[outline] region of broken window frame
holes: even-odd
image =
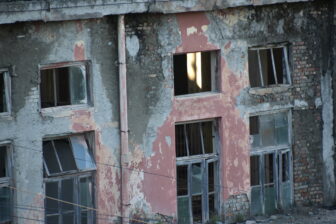
[[[5,101],[4,107],[6,107],[5,111],[1,112],[0,110],[0,115],[10,115],[11,113],[11,83],[10,70],[7,68],[0,68],[0,76],[3,76],[4,84],[4,89],[5,97],[6,103]],[[1,95],[0,97],[2,97]]]
[[[62,62],[43,65],[39,65],[39,72],[40,82],[39,86],[40,100],[40,107],[42,111],[47,111],[51,108],[62,108],[78,106],[86,105],[93,106],[93,99],[92,94],[93,90],[92,83],[92,79],[91,75],[92,71],[91,61],[75,61],[73,62]],[[69,99],[70,103],[65,105],[57,105],[57,86],[56,69],[67,68],[72,67],[79,67],[82,72],[85,84],[85,88],[84,92],[85,96],[84,102],[77,103],[71,102],[73,97],[72,95],[73,93],[72,86],[69,80]],[[52,70],[53,74],[53,89],[54,105],[52,106],[43,107],[42,102],[42,70]],[[69,79],[70,81],[70,76]]]
[[[269,112],[254,113],[250,114],[250,117],[255,116],[259,116],[275,114],[280,113],[287,113],[288,131],[288,144],[275,145],[262,147],[257,147],[253,148],[251,144],[250,158],[253,156],[259,156],[259,184],[251,186],[251,195],[254,188],[261,188],[260,200],[262,203],[262,214],[266,214],[265,201],[265,186],[268,185],[265,181],[265,171],[264,167],[265,165],[265,161],[264,156],[268,154],[273,154],[273,182],[275,189],[275,209],[280,209],[284,207],[283,194],[283,187],[285,182],[290,185],[290,195],[289,204],[292,205],[294,200],[293,195],[293,173],[292,152],[291,150],[292,146],[292,142],[291,135],[292,131],[291,124],[291,119],[292,115],[290,110],[286,109],[281,110],[276,110]],[[288,167],[288,180],[283,181],[282,155],[288,154],[288,158],[289,162]]]
[[[220,51],[218,48],[217,50],[199,51],[185,52],[181,53],[173,54],[172,61],[172,68],[174,80],[174,96],[177,97],[182,97],[191,95],[196,96],[201,94],[214,93],[218,92],[220,87],[218,84],[219,82],[219,76],[220,56]],[[175,74],[174,61],[175,56],[184,55],[187,57],[187,54],[194,53],[204,53],[206,52],[210,52],[210,81],[211,89],[207,91],[194,92],[181,94],[176,95]]]
[[[95,199],[95,177],[96,165],[94,157],[94,134],[90,132],[91,133],[87,133],[65,136],[61,136],[50,138],[43,139],[43,141],[51,141],[53,146],[54,153],[61,171],[56,173],[50,173],[46,162],[43,157],[43,169],[45,170],[44,185],[44,190],[47,195],[47,183],[57,183],[58,187],[57,198],[62,200],[61,192],[62,190],[62,181],[72,180],[73,188],[73,197],[71,202],[75,204],[81,204],[80,183],[81,179],[91,178],[91,189],[88,190],[91,192],[91,202],[92,206],[87,206],[90,207],[95,208],[96,204]],[[73,154],[75,161],[74,161],[77,168],[76,170],[62,171],[62,166],[53,141],[61,139],[68,139],[70,149]],[[80,136],[84,137],[88,150],[88,152],[91,158],[90,163],[95,167],[80,169],[75,157],[73,146],[71,142],[71,138],[75,136]],[[81,223],[83,209],[85,209],[86,205],[82,205],[85,207],[77,206],[73,206],[73,211],[64,212],[62,209],[68,203],[57,202],[57,213],[47,214],[47,202],[48,198],[46,197],[44,202],[45,206],[45,220],[47,220],[47,217],[56,216],[58,217],[58,224],[66,224],[62,219],[66,213],[73,213],[74,223]],[[88,216],[86,220],[88,224],[94,224],[96,219],[96,214],[94,209],[86,209]],[[55,200],[49,199],[53,201]]]
[[[0,224],[2,223],[9,224],[14,222],[13,217],[13,199],[14,193],[12,189],[9,187],[12,187],[14,183],[13,180],[13,172],[12,174],[13,168],[13,164],[12,151],[11,142],[8,141],[0,142],[0,150],[6,150],[5,166],[6,168],[6,176],[4,177],[0,177],[0,189],[7,189],[9,193],[8,198],[9,196],[9,209],[9,215],[10,217],[2,221],[0,219]],[[0,206],[0,211],[1,209],[1,204]],[[5,149],[1,149],[2,147]]]
[[[249,47],[248,51],[257,51],[258,70],[260,82],[260,86],[251,86],[251,88],[261,88],[259,87],[265,88],[275,86],[273,85],[292,85],[291,76],[291,74],[289,60],[288,43],[281,43],[277,44],[269,44],[269,45],[253,47]],[[273,76],[275,84],[265,84],[264,81],[264,76],[268,74],[263,74],[263,72],[260,55],[260,50],[270,50],[271,54],[271,57]],[[283,52],[283,59],[285,63],[285,65],[283,69],[285,69],[287,83],[282,83],[280,84],[277,75],[274,56],[273,49],[277,49],[275,48],[282,48]],[[249,79],[252,79],[251,78],[249,73]],[[249,62],[249,66],[251,66],[250,64]]]
[[[176,125],[186,125],[192,123],[212,122],[212,129],[213,139],[212,141],[213,153],[194,155],[180,157],[176,157],[176,173],[179,166],[187,166],[187,182],[188,188],[187,195],[177,195],[177,204],[179,198],[184,198],[188,197],[189,216],[188,216],[190,223],[204,223],[212,217],[210,217],[209,202],[209,195],[214,195],[214,213],[218,215],[220,207],[219,198],[220,191],[219,184],[219,167],[220,165],[218,147],[219,138],[217,129],[218,129],[216,120],[212,119],[210,120],[206,120],[194,121],[182,123],[176,123]],[[197,222],[193,220],[192,201],[192,197],[196,195],[192,193],[192,166],[195,164],[201,164],[202,176],[202,193],[198,193],[202,196],[202,222]],[[210,163],[214,163],[214,191],[209,192],[209,172],[208,168]],[[202,151],[205,152],[203,141],[202,141]],[[177,186],[177,181],[176,184],[176,189],[178,189]]]

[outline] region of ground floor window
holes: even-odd
[[[175,129],[176,133],[177,179],[177,196],[178,218],[178,223],[205,223],[208,219],[217,214],[218,206],[218,185],[218,171],[219,167],[218,154],[215,145],[216,134],[215,121],[207,121],[203,122],[192,123],[176,125]]]
[[[65,224],[91,224],[95,223],[94,182],[94,176],[96,168],[93,156],[92,147],[92,135],[88,134],[84,135],[76,135],[53,139],[43,141],[44,172],[45,178],[45,192],[46,196],[45,203],[45,213],[46,223]]]
[[[283,112],[277,113],[250,117],[250,125],[251,143],[250,172],[251,194],[251,215],[271,214],[275,212],[279,209],[288,209],[292,203],[292,195],[291,191],[292,187],[291,170],[291,153],[289,141],[289,127],[288,122],[289,112]]]
[[[11,166],[11,156],[10,147],[7,145],[4,145],[0,146],[0,224],[11,224],[12,222],[12,190],[10,187],[12,183]]]

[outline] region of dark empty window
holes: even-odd
[[[0,146],[0,224],[11,224],[12,222],[12,190],[10,186],[12,182],[11,178],[10,167],[9,147],[7,146]]]
[[[269,48],[253,48],[249,49],[248,53],[249,71],[249,75],[250,83],[251,87],[266,87],[271,85],[284,84],[289,84],[290,82],[289,67],[288,63],[287,48],[285,47],[271,47]]]
[[[217,51],[210,51],[208,52],[198,52],[176,55],[174,55],[174,87],[175,95],[180,95],[211,91],[216,90],[215,86],[215,82],[217,66]]]
[[[44,167],[46,179],[46,194],[49,198],[44,199],[46,208],[45,213],[47,223],[70,224],[76,224],[83,223],[94,224],[95,216],[94,210],[88,208],[94,208],[94,194],[93,179],[94,171],[96,168],[93,158],[92,151],[89,146],[87,137],[83,135],[76,135],[52,140],[47,140],[43,142],[43,147]],[[78,204],[84,207],[77,207],[72,205],[71,203]],[[62,201],[54,200],[50,198],[54,198]],[[62,175],[65,173],[69,174],[66,176]]]
[[[0,113],[7,112],[11,111],[10,110],[10,89],[10,84],[9,75],[7,71],[1,71],[0,69]]]
[[[207,121],[203,122],[191,123],[176,125],[175,128],[176,136],[175,140],[176,144],[177,170],[177,188],[178,210],[178,223],[204,223],[210,218],[217,214],[218,206],[218,156],[213,144],[215,132],[214,127],[214,121]]]
[[[87,103],[87,78],[86,69],[84,65],[71,65],[73,66],[50,68],[42,68],[40,74],[41,72],[41,82],[40,86],[41,96],[41,107],[43,108],[76,104],[83,104]]]

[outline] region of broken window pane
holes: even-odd
[[[178,197],[178,222],[179,224],[183,224],[190,223],[189,205],[189,197]]]
[[[250,159],[250,178],[251,186],[261,185],[260,184],[260,180],[259,167],[259,156],[251,156]]]
[[[11,213],[11,192],[10,188],[6,187],[2,187],[1,189],[0,187],[0,223],[6,223],[7,220],[9,222],[11,219],[12,214]]]
[[[179,196],[184,195],[188,195],[188,166],[186,165],[182,166],[177,166],[177,195]]]
[[[93,161],[88,148],[87,143],[84,137],[85,136],[71,136],[70,138],[74,155],[77,166],[79,170],[86,169],[95,168],[95,165]]]
[[[192,181],[191,188],[192,194],[197,194],[202,193],[202,168],[201,163],[195,163],[197,164],[192,164]]]
[[[259,117],[257,116],[253,116],[249,118],[250,126],[250,137],[251,143],[253,148],[258,147],[260,146],[260,142],[259,125]]]
[[[190,155],[196,155],[203,154],[202,146],[201,137],[200,123],[190,123],[192,124],[187,124],[186,126],[189,150]]]
[[[186,138],[184,130],[184,125],[176,125],[175,128],[175,133],[176,151],[176,157],[179,157],[188,156],[186,145]]]
[[[72,153],[71,148],[69,142],[67,138],[63,139],[58,139],[53,141],[59,158],[63,171],[76,170],[76,166],[73,154]]]
[[[195,52],[179,55],[174,55],[174,87],[175,95],[179,95],[211,91],[213,87],[211,86],[213,77],[216,74],[211,74],[212,68],[211,69],[212,64],[216,64],[211,61],[215,57],[211,57],[211,54],[214,54],[216,52]]]
[[[5,146],[0,146],[0,178],[2,177],[6,177],[7,175],[7,163],[6,165],[7,157],[7,147]]]
[[[41,92],[41,104],[42,108],[75,104],[82,104],[87,103],[87,83],[86,79],[85,66],[70,66],[66,67],[61,67],[57,68],[45,69],[41,70],[41,82],[40,86]]]
[[[283,52],[287,49],[284,47],[270,47],[268,48],[262,48],[258,49],[258,48],[248,50],[249,74],[250,83],[251,87],[266,87],[270,85],[279,84],[288,84],[289,82],[287,79],[287,70],[288,62]]]
[[[212,122],[203,122],[201,123],[202,127],[202,133],[203,137],[204,149],[205,153],[213,153],[213,135],[212,131],[213,125],[212,127]]]
[[[194,224],[195,222],[198,223],[202,223],[202,196],[200,195],[196,195],[198,196],[192,196],[192,210]]]
[[[54,148],[52,144],[52,141],[44,141],[43,144],[43,157],[47,166],[47,170],[48,169],[50,174],[57,173],[61,172],[61,170],[58,163]]]
[[[265,154],[264,157],[264,167],[265,175],[264,180],[265,178],[265,184],[269,184],[274,183],[274,176],[273,168],[274,170],[273,163],[273,155],[275,154]]]
[[[0,72],[0,113],[3,112],[7,112],[7,108],[6,91],[6,83],[5,72]]]

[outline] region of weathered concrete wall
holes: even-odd
[[[280,109],[292,110],[292,144],[294,167],[294,200],[296,204],[321,204],[323,199],[322,162],[322,131],[320,86],[321,74],[321,37],[326,34],[326,29],[319,29],[326,22],[327,8],[324,4],[317,3],[313,4],[288,4],[265,7],[228,9],[205,13],[186,13],[175,15],[127,15],[128,82],[132,87],[128,89],[129,103],[130,144],[130,160],[133,167],[161,175],[161,177],[148,174],[132,176],[131,180],[130,193],[133,197],[132,203],[134,214],[148,214],[159,213],[171,216],[176,216],[176,204],[175,159],[175,122],[217,118],[220,126],[221,199],[223,212],[232,216],[227,219],[233,219],[236,214],[249,212],[245,207],[244,200],[236,200],[237,206],[226,206],[226,200],[232,205],[233,195],[249,195],[250,184],[249,173],[249,156],[250,152],[248,119],[249,114]],[[221,49],[219,92],[187,97],[174,97],[173,86],[172,54],[177,53],[210,50]],[[285,41],[289,42],[290,62],[293,85],[276,92],[253,94],[249,91],[247,47]],[[151,187],[151,183],[155,183],[155,188]]]
[[[10,117],[0,117],[0,140],[12,140],[14,153],[14,171],[15,191],[16,216],[33,219],[44,219],[43,210],[32,211],[20,209],[19,205],[44,207],[43,194],[44,196],[42,165],[42,140],[46,137],[93,131],[95,135],[95,158],[97,163],[96,182],[96,197],[97,207],[101,213],[119,216],[119,198],[120,194],[118,161],[120,149],[119,130],[118,93],[117,84],[118,80],[116,34],[116,18],[105,18],[104,19],[46,23],[39,22],[31,23],[23,23],[1,26],[0,43],[0,67],[6,67],[10,65],[15,65],[15,74],[12,78],[12,96],[13,110]],[[92,74],[91,72],[93,91],[93,106],[80,105],[67,107],[62,109],[47,108],[48,112],[40,111],[39,74],[39,69],[38,65],[59,62],[89,60],[92,62]],[[18,218],[18,223],[37,223],[22,218]],[[106,219],[116,219],[116,216],[97,216]],[[98,219],[99,223],[107,223],[103,221]]]
[[[190,11],[207,11],[241,6],[262,5],[291,2],[310,1],[313,0],[93,0],[95,1],[87,0],[58,1],[30,0],[23,0],[19,1],[5,0],[0,0],[0,23],[12,23],[20,21],[29,21],[36,20],[51,21],[70,20],[102,17],[108,15],[116,15],[132,13],[176,13]]]

